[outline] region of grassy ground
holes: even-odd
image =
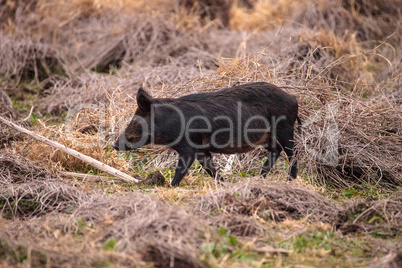
[[[286,1],[177,1],[41,0],[29,1],[10,0],[0,6],[0,114],[31,130],[90,156],[144,181],[140,184],[97,182],[62,176],[65,171],[97,175],[107,175],[72,157],[0,125],[0,266],[27,267],[132,267],[245,267],[398,267],[402,265],[401,214],[402,159],[400,73],[401,52],[401,1],[354,0]],[[233,157],[215,154],[215,162],[226,181],[223,185],[217,184],[195,162],[179,188],[169,188],[168,184],[174,176],[177,155],[164,147],[149,146],[127,153],[118,153],[108,148],[136,110],[135,93],[141,85],[156,97],[175,97],[197,92],[207,92],[230,86],[257,81],[270,82],[297,96],[303,126],[294,139],[299,152],[299,177],[290,183],[286,181],[288,162],[282,155],[266,179],[257,176],[266,156],[260,149]]]

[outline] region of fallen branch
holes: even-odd
[[[61,172],[61,175],[68,177],[81,178],[85,183],[85,181],[94,182],[99,182],[116,183],[120,183],[125,182],[121,179],[115,178],[97,175],[92,175],[80,173],[70,172]]]
[[[129,182],[138,182],[138,180],[122,172],[99,161],[83,154],[73,149],[71,149],[63,145],[51,140],[39,135],[20,126],[19,126],[8,120],[7,120],[0,116],[0,121],[6,125],[18,131],[28,135],[35,139],[55,148],[59,149],[64,152],[96,168],[116,177],[117,178]]]
[[[176,192],[191,192],[196,193],[201,192],[201,190],[197,190],[183,189],[174,189],[174,188],[172,189]],[[160,190],[158,189],[141,189],[137,190],[133,190],[133,192],[153,192],[151,193],[157,192]],[[167,188],[162,188],[165,189]]]

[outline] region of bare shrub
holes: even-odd
[[[402,199],[400,195],[392,195],[391,197],[380,200],[363,200],[351,203],[344,210],[341,214],[337,224],[342,232],[346,234],[351,233],[371,233],[383,237],[394,237],[400,235],[402,228],[402,215],[401,211],[402,203]]]
[[[339,0],[337,1],[319,1],[314,5],[308,2],[305,8],[298,10],[299,14],[295,14],[295,20],[314,29],[330,29],[341,36],[348,32],[356,32],[359,40],[383,39],[395,32],[399,35],[395,40],[395,45],[400,41],[401,22],[401,7],[398,0],[380,1],[382,0]]]
[[[171,265],[175,267],[206,267],[199,257],[199,249],[202,242],[201,237],[204,233],[209,231],[205,223],[193,215],[186,212],[185,209],[164,203],[146,195],[140,194],[130,194],[110,196],[98,193],[91,193],[86,200],[81,199],[79,205],[75,207],[73,215],[59,214],[53,213],[39,218],[26,221],[23,225],[19,224],[11,229],[0,231],[0,237],[6,236],[17,244],[23,242],[24,246],[31,246],[33,242],[22,237],[30,235],[42,237],[36,243],[35,249],[41,250],[54,263],[64,263],[67,259],[69,263],[79,265],[94,265],[97,261],[102,262],[110,261],[124,265],[136,265],[147,262],[157,267],[165,267]],[[95,241],[90,244],[83,243],[77,246],[79,238]],[[103,249],[109,241],[116,241],[107,249]],[[52,229],[51,233],[42,227],[47,224]],[[86,254],[79,254],[80,250],[85,250]],[[58,256],[59,252],[65,252]],[[100,254],[105,254],[100,258]],[[71,236],[76,235],[75,239]]]
[[[219,64],[218,74],[230,79],[231,83],[242,82],[272,80],[285,90],[298,96],[300,110],[299,113],[303,122],[303,132],[296,140],[300,163],[306,166],[313,181],[323,184],[332,183],[342,187],[353,185],[358,188],[361,183],[381,184],[388,187],[400,185],[401,161],[399,153],[402,149],[398,124],[401,107],[399,102],[392,101],[386,96],[394,96],[389,94],[378,93],[378,85],[372,93],[375,97],[363,98],[368,89],[356,84],[353,93],[346,92],[346,96],[338,92],[344,90],[336,81],[332,84],[330,79],[323,86],[321,77],[326,68],[331,69],[337,64],[332,64],[321,50],[308,50],[309,57],[312,61],[320,58],[327,62],[328,68],[303,58],[302,69],[295,71],[308,75],[305,81],[299,81],[300,86],[293,86],[293,76],[281,76],[267,65],[267,56],[261,54],[253,55],[247,58],[226,59]],[[397,86],[397,82],[391,82],[392,88]],[[334,159],[326,158],[333,155]],[[346,75],[351,75],[345,69]]]
[[[213,20],[217,19],[224,26],[229,25],[230,15],[229,16],[230,9],[232,5],[232,1],[224,0],[209,0],[205,1],[193,0],[179,0],[179,5],[183,6],[189,10],[194,9],[202,19],[208,18],[209,20]]]
[[[119,158],[116,151],[109,152],[105,149],[105,145],[99,136],[72,131],[66,131],[62,130],[67,126],[55,127],[47,127],[43,124],[43,130],[40,134],[53,140],[65,145],[69,148],[73,149],[98,160],[110,166],[112,166],[124,172],[129,172],[129,164],[125,161]],[[78,171],[87,172],[91,170],[94,172],[98,172],[96,169],[88,165],[82,161],[72,156],[68,155],[57,149],[40,142],[32,141],[18,143],[17,147],[22,148],[29,146],[30,150],[26,152],[30,159],[37,161],[42,161],[47,163],[49,167],[61,168],[72,171]]]
[[[318,193],[301,188],[282,183],[272,183],[265,184],[249,181],[245,183],[238,183],[233,186],[225,188],[221,191],[211,192],[203,196],[197,197],[194,207],[194,212],[203,215],[207,215],[206,219],[216,225],[221,225],[226,227],[231,230],[234,234],[241,235],[255,235],[262,232],[262,228],[260,224],[257,220],[258,218],[267,220],[282,221],[288,218],[298,219],[304,217],[324,222],[332,222],[337,219],[337,215],[340,208],[335,204]],[[255,217],[255,220],[250,220],[250,217]]]
[[[286,0],[277,0],[273,1],[269,0],[262,0],[258,1],[254,1],[252,8],[240,5],[233,5],[230,11],[230,29],[239,30],[262,31],[272,29],[286,22],[290,21],[295,11],[301,8],[304,1],[295,0],[290,3]]]
[[[38,82],[43,80],[55,73],[64,73],[63,64],[58,54],[50,47],[44,44],[33,42],[28,39],[20,40],[19,41],[14,38],[6,36],[1,32],[0,37],[1,50],[0,57],[0,71],[3,75],[3,79],[11,79],[15,80],[17,84],[23,80],[30,81],[34,80]]]
[[[16,19],[20,16],[26,16],[30,13],[34,12],[37,8],[38,0],[27,1],[21,0],[10,0],[0,6],[0,28],[4,30],[7,33],[11,33],[15,32],[16,28]]]
[[[15,154],[7,153],[1,153],[0,158],[0,203],[2,208],[1,212],[3,216],[10,218],[15,216],[23,218],[29,218],[35,216],[39,216],[53,211],[66,212],[69,208],[71,212],[74,207],[85,198],[84,194],[68,184],[60,181],[58,177],[52,174],[47,170],[42,168],[36,167],[34,163]]]
[[[12,101],[7,93],[2,89],[0,89],[0,116],[11,119],[11,120],[15,120],[19,119],[19,115],[17,111],[14,107]],[[10,129],[4,126],[0,126],[0,149],[6,147],[6,146],[10,146],[13,141],[21,140],[24,138],[18,133],[16,133]],[[0,83],[0,87],[1,86],[6,83]]]
[[[0,114],[16,121],[22,116],[12,106],[34,105],[33,115],[59,115],[68,110],[64,123],[57,126],[37,120],[31,129],[126,172],[147,172],[173,170],[178,159],[173,151],[152,145],[125,156],[105,150],[136,110],[135,93],[141,84],[156,97],[176,97],[193,93],[209,92],[244,83],[261,81],[270,82],[297,96],[303,127],[294,140],[298,149],[300,177],[291,183],[273,182],[285,178],[287,162],[280,159],[266,179],[255,177],[267,153],[262,149],[236,156],[214,155],[216,164],[229,182],[220,186],[211,179],[200,177],[201,167],[192,168],[183,188],[152,188],[144,194],[123,193],[137,190],[131,185],[111,185],[65,180],[48,170],[69,170],[93,173],[99,172],[54,149],[21,136],[22,142],[8,142],[15,132],[0,125],[0,142],[39,162],[30,161],[12,151],[0,151],[0,244],[1,266],[109,266],[183,266],[231,265],[231,255],[203,263],[203,243],[219,245],[223,237],[218,232],[219,226],[230,230],[230,235],[239,236],[235,247],[250,252],[255,245],[268,246],[272,237],[294,235],[293,223],[304,235],[320,225],[346,240],[350,237],[382,251],[373,251],[373,255],[389,254],[372,260],[374,264],[399,266],[398,242],[354,236],[363,233],[384,238],[397,238],[401,232],[401,201],[397,193],[388,198],[336,202],[319,193],[354,188],[372,187],[382,193],[392,191],[401,186],[401,145],[400,43],[401,13],[398,0],[273,1],[79,0],[44,0],[30,1],[10,0],[0,6],[0,55],[1,67]],[[40,87],[37,91],[19,90],[32,85]],[[23,99],[25,94],[35,95],[36,100]],[[332,251],[313,251],[319,254],[332,254],[338,250]],[[298,186],[318,183],[320,188]],[[16,81],[31,84],[14,87]],[[267,255],[280,253],[268,249]],[[252,181],[242,182],[245,175]],[[149,180],[155,182],[157,172]]]
[[[340,187],[350,186],[359,187],[359,184],[369,183],[373,185],[382,185],[390,187],[400,186],[402,182],[400,176],[402,169],[400,151],[402,147],[399,136],[398,118],[400,113],[400,107],[391,105],[385,96],[373,100],[359,100],[348,98],[338,97],[323,106],[322,110],[310,115],[305,121],[300,141],[297,146],[301,162],[306,166],[310,174],[317,174],[316,179],[323,184],[332,183]]]

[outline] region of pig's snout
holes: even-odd
[[[118,151],[119,151],[119,146],[118,141],[111,145],[112,148]]]
[[[129,142],[126,139],[125,135],[120,135],[116,141],[111,145],[112,148],[118,151],[125,151],[130,150],[132,149]]]
[[[125,149],[120,147],[124,147],[122,146],[126,144],[125,143],[123,144],[121,143],[122,139],[122,138],[121,134],[117,139],[117,140],[110,146],[114,149],[118,151],[124,150]],[[124,136],[123,137],[124,139]]]

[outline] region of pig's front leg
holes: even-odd
[[[195,157],[194,153],[179,153],[178,164],[176,168],[175,175],[173,180],[171,184],[171,186],[178,186],[188,170],[190,166],[191,166],[195,159]]]

